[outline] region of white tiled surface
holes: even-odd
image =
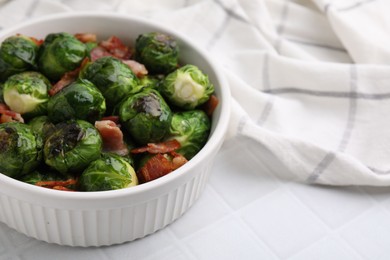
[[[390,259],[390,202],[388,188],[346,187],[335,188],[302,184],[286,180],[281,172],[277,175],[269,173],[264,164],[249,166],[244,163],[247,156],[255,156],[246,147],[248,139],[238,138],[233,141],[226,142],[214,165],[210,181],[201,197],[191,209],[178,220],[164,229],[142,239],[120,245],[98,248],[72,248],[49,244],[26,237],[0,223],[0,259],[163,259],[191,259],[195,260],[210,259],[281,259],[304,260],[318,259],[322,260],[337,259]],[[238,162],[226,159],[232,157],[232,153],[237,153],[235,160],[243,162],[240,169],[236,169]]]

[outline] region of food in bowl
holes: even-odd
[[[175,38],[163,32],[148,32],[138,35],[133,45],[126,45],[116,36],[111,36],[107,39],[98,41],[98,35],[90,33],[80,33],[54,32],[41,39],[20,34],[12,35],[0,43],[0,77],[2,81],[2,91],[0,127],[0,158],[5,164],[0,164],[0,172],[13,178],[42,187],[66,191],[101,191],[127,188],[154,180],[172,172],[183,165],[198,153],[207,141],[211,126],[211,116],[218,102],[214,95],[214,86],[204,72],[193,64],[183,64],[179,62],[180,50]]]
[[[220,70],[209,55],[195,45],[193,41],[165,26],[137,17],[105,13],[67,13],[39,18],[0,32],[0,42],[18,33],[40,39],[53,32],[66,32],[73,35],[80,32],[93,32],[102,39],[107,39],[114,34],[127,45],[135,42],[137,35],[152,32],[162,32],[175,38],[180,49],[179,61],[183,64],[193,64],[208,76],[215,88],[214,95],[218,97],[219,103],[212,115],[210,123],[211,127],[207,141],[201,150],[184,165],[161,178],[128,188],[95,192],[66,192],[39,187],[25,182],[34,182],[35,176],[51,175],[50,171],[40,172],[30,176],[29,180],[19,181],[0,173],[0,221],[19,232],[46,242],[72,246],[97,246],[117,244],[141,238],[165,227],[183,215],[198,199],[202,193],[212,171],[212,165],[215,157],[223,142],[229,121],[230,109],[230,95],[228,85]],[[51,125],[46,123],[46,116],[36,116],[36,127],[50,130]],[[159,78],[144,77],[140,83],[147,86]],[[72,189],[72,180],[68,184]],[[183,130],[183,134],[191,129]],[[144,149],[152,149],[143,145]],[[191,150],[191,144],[186,149]],[[62,181],[69,180],[65,177]],[[47,134],[45,130],[41,134]]]

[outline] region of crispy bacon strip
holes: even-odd
[[[187,162],[189,161],[183,156],[182,155],[175,152],[174,152],[169,153],[173,156],[172,162],[172,166],[173,170],[175,170],[182,166],[183,165]]]
[[[147,75],[148,73],[148,71],[144,65],[134,60],[122,60],[122,62],[128,66],[134,73],[137,77],[141,77]]]
[[[129,151],[123,139],[123,134],[121,130],[115,122],[110,120],[100,120],[102,121],[97,121],[95,122],[95,126],[98,130],[103,140],[103,150],[107,152],[112,152],[122,156],[128,155]]]
[[[66,186],[68,186],[76,184],[77,181],[74,179],[69,179],[65,181],[39,181],[34,184],[37,186],[38,186],[52,189],[68,191],[74,191]]]
[[[148,152],[153,154],[164,153],[172,152],[180,148],[181,145],[180,144],[176,139],[173,139],[168,141],[159,143],[149,143],[145,146],[137,148],[132,149],[131,152],[131,153],[135,154],[139,153]]]
[[[109,56],[114,56],[104,48],[100,46],[96,46],[98,47],[93,48],[90,53],[91,61],[94,61],[102,57]]]
[[[119,58],[120,59],[129,59],[132,55],[131,51],[130,50],[119,38],[115,36],[112,36],[106,40],[100,42],[99,45],[105,49],[109,52],[115,57]]]
[[[15,112],[11,110],[10,109],[6,104],[0,103],[0,115],[1,113],[0,119],[0,123],[13,122],[15,121],[24,123],[24,119],[22,117],[20,113]]]
[[[75,36],[75,38],[84,43],[93,42],[97,42],[97,35],[92,33],[77,33],[73,36]]]
[[[208,116],[212,116],[213,113],[217,106],[218,106],[219,102],[218,98],[214,95],[211,95],[209,99],[206,103],[202,105],[202,108]]]
[[[178,168],[187,162],[187,159],[183,156],[174,152],[170,152],[169,154],[157,154],[147,161],[144,166],[139,169],[137,173],[137,176],[140,182],[143,183],[151,181],[161,177],[169,173]]]
[[[81,70],[89,61],[89,59],[88,58],[84,58],[84,59],[80,65],[79,67],[72,71],[70,71],[64,74],[60,80],[48,91],[49,96],[53,96],[61,90],[76,80]]]

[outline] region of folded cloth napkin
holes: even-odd
[[[249,138],[254,140],[253,147],[248,147],[254,154],[252,160],[261,160],[271,171],[283,173],[298,181],[331,185],[366,185],[383,186],[390,185],[390,133],[387,116],[390,110],[390,19],[386,12],[390,9],[390,2],[385,0],[267,0],[178,0],[142,1],[134,0],[96,1],[50,0],[0,0],[0,29],[37,16],[65,11],[107,11],[146,17],[172,28],[185,35],[207,51],[221,66],[228,80],[232,94],[232,111],[230,128],[226,138]]]

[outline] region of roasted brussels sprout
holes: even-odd
[[[77,80],[64,88],[53,96],[50,99],[48,103],[48,115],[51,121],[55,123],[69,120],[70,119],[80,119],[88,121],[92,123],[102,117],[106,110],[106,105],[105,100],[101,92],[90,82],[86,80]]]
[[[189,110],[193,109],[202,104],[206,102],[214,91],[214,87],[210,81],[207,75],[202,72],[199,68],[193,65],[188,64],[182,67],[167,75],[164,79],[159,89],[161,93],[167,100],[169,102],[183,109]]]
[[[4,40],[0,48],[0,81],[4,81],[10,76],[17,73],[22,72],[27,70],[36,69],[36,62],[38,50],[38,46],[35,41],[31,38],[23,35],[14,35],[16,36],[11,36]]]
[[[23,117],[28,119],[32,117],[46,114],[47,110],[47,103],[49,99],[48,91],[51,87],[49,80],[45,76],[38,72],[30,71],[20,73],[16,74],[8,78],[4,84],[3,91],[3,95],[5,103],[14,111],[23,115]]]
[[[34,117],[34,118],[30,120],[28,124],[31,128],[33,132],[37,135],[39,135],[44,142],[48,136],[54,131],[55,127],[55,125],[49,120],[48,116],[44,115],[42,116]]]
[[[120,60],[113,57],[102,57],[87,65],[80,73],[80,78],[89,80],[99,89],[105,98],[107,103],[107,107],[112,108],[119,103],[125,97],[130,94],[136,93],[140,91],[142,87],[137,84],[139,84],[139,80],[129,67]]]
[[[136,40],[135,47],[135,56],[136,60],[145,65],[148,71],[153,74],[166,74],[171,72],[178,67],[179,47],[175,39],[168,35],[158,32],[152,32],[139,35]]]
[[[47,138],[44,144],[44,159],[46,164],[61,173],[74,172],[78,172],[83,170],[93,161],[99,158],[102,148],[102,140],[100,134],[94,126],[88,122],[81,120],[76,120],[68,122],[64,122],[57,124],[55,129]]]
[[[209,117],[201,110],[193,110],[187,111],[174,113],[171,122],[169,133],[169,139],[176,139],[180,144],[180,148],[176,152],[180,153],[189,160],[196,154],[200,151],[200,150],[205,144],[208,138],[210,130],[211,125]]]
[[[37,167],[41,160],[42,156],[42,140],[36,136],[28,125],[17,122],[6,123],[0,124],[0,172],[8,176],[15,178],[32,171]]]
[[[76,39],[73,35],[66,33],[54,33],[47,35],[39,51],[38,60],[38,66],[40,71],[47,77],[52,81],[56,81],[60,79],[66,72],[71,71],[79,67],[82,61],[87,55],[87,50],[85,44]]]
[[[119,116],[122,123],[137,144],[145,144],[151,142],[157,142],[163,138],[169,130],[172,114],[171,110],[157,90],[151,89],[147,89],[139,93],[130,96],[124,100],[119,109]]]
[[[135,172],[129,161],[124,157],[122,157],[116,154],[104,153],[101,158],[94,161],[83,172],[79,178],[78,183],[78,189],[82,191],[96,191],[115,190],[129,187],[134,186],[138,184],[138,180]]]

